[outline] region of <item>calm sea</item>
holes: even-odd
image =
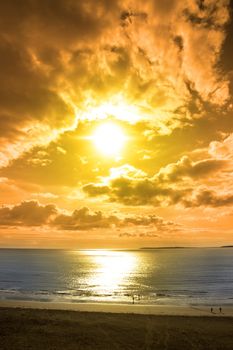
[[[65,302],[113,302],[128,303],[132,301],[133,294],[137,303],[154,304],[198,305],[202,304],[211,305],[218,304],[233,305],[233,248],[203,249],[196,248],[190,249],[184,249],[169,249],[122,251],[95,250],[90,251],[40,250],[0,249],[0,299],[31,300]]]

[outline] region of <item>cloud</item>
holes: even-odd
[[[179,201],[186,193],[191,191],[191,189],[180,190],[171,188],[167,186],[163,186],[152,178],[135,179],[127,177],[119,177],[121,178],[116,178],[110,181],[108,186],[104,185],[96,184],[91,183],[84,186],[83,189],[86,194],[93,197],[101,195],[106,195],[107,199],[111,202],[119,202],[125,205],[138,206],[152,205],[157,206],[162,205],[167,199],[169,205]]]
[[[212,0],[205,3],[188,0],[183,2],[177,1],[140,1],[116,0],[112,1],[102,0],[75,1],[57,0],[56,4],[45,0],[25,0],[23,5],[16,1],[10,0],[0,4],[1,19],[0,24],[1,35],[0,42],[0,76],[1,80],[0,95],[0,120],[1,156],[0,163],[5,164],[10,158],[16,158],[23,152],[38,144],[46,144],[65,130],[74,128],[79,118],[89,118],[95,108],[117,100],[119,104],[134,105],[140,116],[154,123],[161,134],[168,134],[175,128],[183,126],[184,120],[192,120],[202,116],[206,108],[205,103],[216,105],[220,108],[229,100],[228,84],[230,78],[223,74],[219,64],[220,55],[225,36],[225,26],[229,19],[229,1],[223,0],[217,2]],[[114,117],[119,118],[116,111]]]
[[[75,121],[75,110],[74,105],[67,96],[65,86],[73,81],[74,77],[65,77],[66,57],[79,57],[78,52],[85,52],[85,47],[90,40],[97,40],[112,20],[112,14],[117,6],[117,1],[110,6],[105,0],[96,2],[90,0],[84,3],[73,1],[68,2],[59,0],[55,4],[46,1],[26,0],[23,5],[12,0],[7,3],[0,2],[1,21],[0,28],[2,34],[0,40],[0,75],[1,79],[0,96],[1,107],[0,112],[0,127],[1,151],[9,158],[15,157],[35,144],[46,142],[46,137],[51,137],[53,131],[62,130],[73,125]],[[7,150],[11,144],[11,152]],[[2,155],[2,161],[6,162]],[[53,138],[57,136],[55,132]]]
[[[14,206],[5,206],[0,208],[0,226],[46,226],[60,230],[69,231],[89,231],[93,229],[106,229],[123,228],[144,227],[144,228],[149,227],[156,231],[165,231],[174,229],[179,226],[172,221],[168,221],[156,215],[152,215],[140,216],[141,215],[122,216],[110,214],[110,215],[105,214],[101,211],[92,211],[86,207],[74,210],[72,213],[67,213],[65,214],[53,204],[43,205],[35,201],[26,201]]]
[[[51,217],[57,213],[56,207],[53,204],[44,206],[35,201],[26,201],[12,207],[7,207],[7,206],[0,208],[0,225],[5,226],[38,226],[43,225],[47,223]]]
[[[83,190],[88,196],[93,197],[104,196],[108,201],[115,202],[119,202],[125,205],[141,206],[146,205],[161,206],[167,206],[180,204],[186,207],[209,206],[217,207],[218,206],[226,206],[232,204],[232,196],[224,193],[223,180],[225,185],[231,182],[231,170],[232,164],[227,157],[203,159],[198,161],[192,161],[188,156],[183,156],[181,159],[162,168],[151,177],[131,167],[122,167],[118,169],[112,169],[109,177],[102,179],[104,183],[90,183],[83,186]],[[228,138],[222,143],[210,143],[210,150],[216,150],[216,147],[222,151],[223,144],[226,152],[226,144],[228,144]],[[227,187],[229,192],[231,187]]]
[[[216,157],[218,159],[229,159],[233,160],[233,134],[231,134],[222,141],[212,141],[210,144],[209,149],[209,153],[212,157]]]
[[[69,119],[73,112],[69,106],[63,100],[50,85],[48,77],[34,67],[29,54],[24,47],[17,47],[8,39],[0,39],[0,75],[1,79],[0,94],[0,137],[1,143],[0,150],[3,154],[1,162],[5,162],[3,156],[10,158],[15,158],[24,151],[36,144],[47,143],[57,135],[51,131],[69,126]]]
[[[71,214],[61,214],[56,217],[51,224],[62,230],[78,230],[80,231],[85,230],[89,230],[101,228],[106,229],[122,228],[145,227],[143,228],[150,227],[156,231],[162,231],[171,230],[178,226],[178,225],[171,221],[164,220],[164,219],[156,215],[149,215],[143,216],[137,215],[131,216],[127,216],[107,215],[100,211],[91,212],[87,207],[83,207],[82,209],[76,210]]]
[[[171,221],[164,220],[164,219],[156,215],[147,215],[143,216],[133,216],[124,218],[121,224],[121,226],[145,226],[143,227],[149,226],[156,227],[157,232],[158,231],[166,231],[170,229],[174,230],[177,225],[178,227],[178,225]]]
[[[216,173],[226,167],[228,163],[227,160],[217,159],[207,159],[195,162],[192,162],[189,157],[183,156],[177,163],[173,163],[168,165],[160,170],[156,176],[160,181],[164,182],[166,181],[171,182],[181,180],[185,177],[196,178],[202,178],[208,176],[212,173]]]
[[[112,117],[106,120],[117,124],[123,131],[127,139],[126,144],[123,150],[123,157],[119,159],[110,159],[98,153],[91,137],[97,128],[102,125],[103,120],[87,121],[81,121],[75,129],[64,132],[52,142],[45,146],[38,146],[33,148],[16,159],[0,170],[1,176],[23,181],[27,180],[28,182],[45,186],[51,186],[51,185],[75,187],[84,181],[96,181],[99,176],[104,176],[108,174],[110,164],[116,164],[119,172],[121,163],[123,172],[126,167],[125,160],[129,158],[133,165],[128,165],[127,173],[131,166],[133,170],[132,175],[139,162],[143,163],[143,143],[147,143],[148,138],[147,133],[157,133],[148,123],[137,122],[135,125],[125,121],[114,121]],[[153,153],[153,140],[151,140],[149,146],[149,153]],[[139,172],[144,173],[141,169]],[[47,192],[51,192],[50,188]]]
[[[53,222],[53,224],[61,229],[66,230],[90,230],[94,228],[108,228],[113,227],[119,223],[119,219],[114,215],[108,216],[104,216],[102,212],[100,211],[93,213],[90,212],[88,208],[85,207],[74,211],[71,215],[67,215],[63,214],[57,216]]]
[[[195,207],[204,206],[217,207],[232,206],[233,204],[233,194],[219,194],[215,192],[210,190],[208,188],[206,189],[201,189],[197,191],[192,199],[183,199],[183,203],[185,207]]]

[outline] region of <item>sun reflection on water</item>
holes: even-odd
[[[122,289],[124,284],[130,285],[130,275],[134,272],[137,265],[137,259],[136,255],[130,252],[109,251],[105,250],[97,250],[95,251],[85,251],[85,254],[89,256],[91,264],[93,264],[93,273],[89,275],[88,280],[85,282],[90,286],[92,286],[91,289],[99,294],[110,294],[119,293]]]

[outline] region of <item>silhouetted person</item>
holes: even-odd
[[[213,313],[213,308],[211,306],[211,313]]]
[[[222,312],[222,308],[220,306],[219,311],[221,314]]]
[[[135,299],[134,295],[132,295],[132,302],[134,305],[134,299]]]

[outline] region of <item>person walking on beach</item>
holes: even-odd
[[[219,307],[219,312],[222,313],[222,309],[223,308]]]
[[[134,299],[135,299],[134,295],[132,295],[132,302],[134,305]]]
[[[211,306],[211,313],[213,313],[213,308]]]

